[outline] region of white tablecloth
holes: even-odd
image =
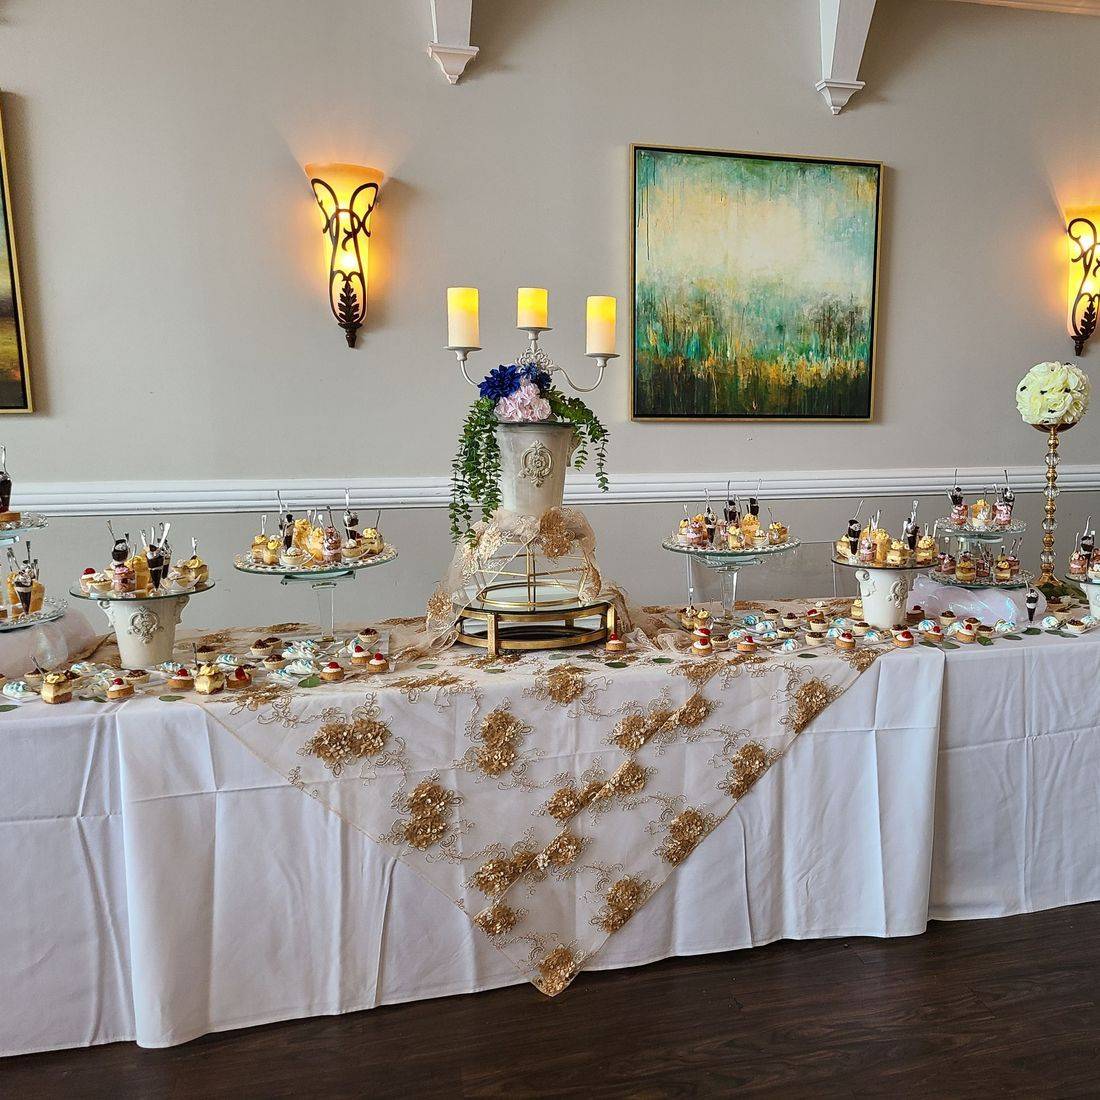
[[[263,765],[199,707],[137,699],[124,705],[31,706],[0,716],[0,923],[0,1054],[132,1039],[146,1046],[172,1045],[212,1031],[511,984],[523,979],[455,906],[403,864]],[[1043,637],[944,654],[927,649],[884,656],[798,738],[788,753],[600,954],[594,967],[610,968],[791,938],[919,934],[929,919],[990,917],[1100,899],[1100,732],[1096,711],[1100,640]]]

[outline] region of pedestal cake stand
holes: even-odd
[[[65,616],[67,606],[64,600],[59,600],[48,596],[43,599],[41,610],[25,613],[15,618],[10,617],[10,613],[0,620],[0,632],[18,631],[41,623],[59,620]],[[33,534],[45,529],[48,525],[47,517],[33,512],[24,512],[17,523],[0,524],[0,548],[9,547]]]
[[[398,552],[394,547],[386,545],[378,554],[352,561],[326,564],[295,570],[276,565],[265,565],[254,562],[246,555],[238,555],[234,560],[234,568],[241,572],[258,576],[277,577],[282,585],[293,583],[308,583],[317,596],[320,633],[319,642],[330,642],[334,640],[335,606],[335,589],[340,582],[354,579],[359,571],[391,563],[399,557]]]
[[[742,569],[758,564],[764,559],[799,548],[802,544],[798,538],[788,538],[785,542],[757,547],[734,550],[706,547],[685,546],[673,538],[667,538],[660,544],[665,551],[684,555],[688,563],[689,575],[689,590],[693,587],[690,574],[690,563],[696,561],[717,573],[721,580],[722,592],[721,603],[726,617],[732,621],[734,615],[738,574]]]
[[[911,583],[911,574],[928,570],[931,565],[918,565],[911,563],[900,566],[876,565],[842,560],[833,555],[833,565],[854,569],[859,586],[863,620],[873,627],[886,630],[906,625],[906,605]]]
[[[149,668],[172,659],[175,645],[176,628],[181,620],[183,610],[192,596],[208,591],[214,587],[213,580],[184,591],[166,591],[145,595],[130,593],[86,593],[77,586],[70,588],[70,596],[96,603],[104,612],[115,632],[122,667],[131,669]]]

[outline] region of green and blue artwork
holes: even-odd
[[[877,262],[881,164],[635,146],[633,152],[634,195],[633,288],[633,415],[635,419],[869,419],[872,415]]]

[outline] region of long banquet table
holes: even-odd
[[[0,922],[0,1054],[127,1040],[156,1048],[224,1029],[503,986],[525,978],[422,866],[343,820],[355,813],[312,784],[263,760],[265,737],[290,737],[283,727],[239,729],[194,697],[166,704],[156,694],[119,703],[28,704],[0,714]],[[785,745],[783,754],[633,917],[587,961],[586,970],[632,966],[663,958],[748,947],[783,938],[915,935],[932,919],[988,918],[1100,899],[1100,739],[1096,685],[1100,680],[1100,636],[1065,638],[1043,634],[981,646],[884,652]],[[695,659],[619,662],[606,692],[643,700],[668,690]],[[461,670],[485,693],[517,700],[550,667],[545,657],[525,657],[498,676],[467,663]],[[437,697],[422,720],[437,732],[462,723],[461,700]],[[543,720],[575,747],[586,723],[546,704]],[[724,718],[741,711],[756,679],[745,676],[722,688]],[[368,686],[395,715],[403,692],[375,677]],[[362,682],[325,686],[335,699],[363,697]],[[454,650],[435,660],[444,669],[470,655]],[[831,653],[804,664],[831,668]],[[585,666],[603,675],[605,656]],[[545,736],[533,719],[531,738]]]

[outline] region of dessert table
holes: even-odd
[[[0,861],[7,873],[0,901],[0,1054],[131,1039],[150,1047],[176,1044],[209,1032],[532,981],[547,994],[559,993],[579,969],[607,969],[794,938],[915,935],[931,920],[991,917],[1100,899],[1100,725],[1092,685],[1100,672],[1100,633],[1071,638],[1042,634],[954,648],[883,649],[851,661],[826,649],[739,662],[730,652],[702,660],[653,643],[657,608],[627,656],[542,654],[495,661],[459,647],[437,654],[418,649],[411,623],[393,623],[394,672],[284,696],[261,692],[209,700],[148,694],[119,703],[24,704],[0,713]],[[474,922],[486,901],[469,888],[487,857],[509,857],[486,839],[523,841],[517,810],[538,849],[557,830],[560,791],[601,770],[599,791],[567,826],[592,844],[579,860],[532,864],[503,897],[520,917],[508,936]],[[415,793],[427,779],[415,752],[435,754],[446,828],[417,843]],[[624,739],[658,705],[679,718],[650,725],[651,738],[629,755],[649,776],[639,790],[618,790]],[[504,744],[484,737],[486,717],[503,712],[521,720],[506,768],[481,752]],[[384,752],[347,752],[348,714],[387,725]],[[684,839],[675,823],[706,797],[710,828]],[[557,971],[539,964],[564,947],[573,954]],[[483,804],[498,807],[507,833],[476,810]],[[615,888],[641,866],[633,896]],[[543,921],[558,917],[561,939],[547,938]]]

